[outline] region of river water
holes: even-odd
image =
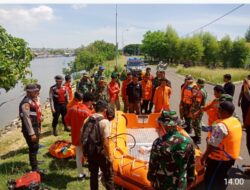
[[[62,68],[67,67],[67,63],[75,59],[73,58],[75,57],[54,57],[52,58],[43,58],[35,59],[31,61],[31,68],[33,76],[33,78],[37,79],[39,84],[41,84],[42,88],[40,94],[42,104],[46,101],[49,96],[49,88],[55,83],[54,78],[54,76],[59,74],[62,75]],[[3,127],[10,123],[13,119],[17,118],[18,114],[18,110],[19,104],[23,97],[25,93],[25,92],[23,87],[21,83],[17,84],[15,88],[6,93],[4,89],[0,89],[0,127]]]

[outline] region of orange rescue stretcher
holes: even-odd
[[[150,150],[153,142],[156,138],[165,134],[165,130],[158,125],[157,118],[161,115],[158,113],[153,113],[147,116],[138,116],[134,114],[117,111],[115,119],[112,122],[111,137],[109,144],[111,152],[111,156],[113,161],[114,181],[117,185],[124,187],[125,189],[136,190],[148,190],[153,189],[150,182],[147,178]],[[201,152],[198,147],[195,150],[196,162],[196,166],[195,170],[196,180],[187,189],[191,189],[196,186],[203,181],[205,171],[203,166],[200,164]],[[185,130],[178,126],[178,130],[185,135],[189,136],[188,135]]]
[[[49,147],[49,152],[53,157],[61,159],[64,158],[68,158],[75,157],[76,153],[75,146],[70,143],[69,141],[63,140],[58,140]]]

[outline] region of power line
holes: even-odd
[[[189,36],[188,35],[200,30],[214,23],[228,15],[240,8],[246,4],[240,4],[240,5],[234,8],[228,12],[221,16],[202,26],[186,34],[185,36]]]

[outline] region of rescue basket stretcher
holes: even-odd
[[[134,114],[117,111],[115,119],[112,121],[111,136],[112,137],[109,142],[110,149],[113,162],[114,180],[115,184],[119,185],[127,189],[134,190],[148,190],[153,189],[150,182],[147,178],[149,159],[150,153],[150,149],[154,140],[160,136],[165,135],[165,130],[158,125],[157,118],[161,115],[158,113],[153,113],[147,116],[138,116]],[[190,189],[196,186],[203,181],[205,171],[203,166],[200,164],[201,152],[197,146],[195,150],[196,164],[195,170],[196,180],[187,188]],[[184,129],[178,126],[178,129],[183,135],[188,136]]]

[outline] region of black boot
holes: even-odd
[[[53,128],[53,134],[54,136],[58,136],[58,134],[56,128]]]
[[[195,144],[201,144],[201,137],[195,136],[191,136],[191,137],[193,140]]]

